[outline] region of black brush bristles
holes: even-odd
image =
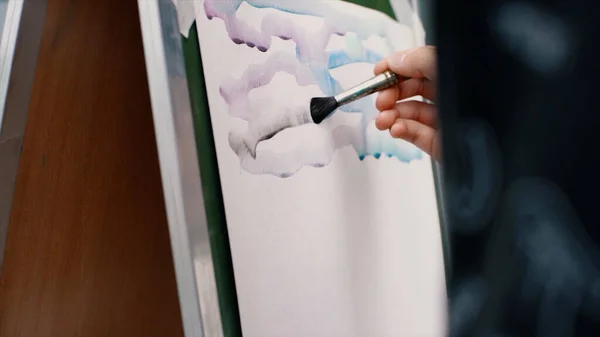
[[[311,99],[310,104],[310,111],[312,119],[315,124],[319,124],[325,119],[334,111],[338,108],[338,103],[334,97],[316,97]]]

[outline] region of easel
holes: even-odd
[[[163,189],[172,193],[165,196],[178,284],[186,334],[193,337],[203,332],[205,336],[240,336],[242,332],[237,311],[237,301],[222,199],[210,118],[205,90],[196,29],[192,28],[188,37],[182,37],[178,27],[176,13],[172,2],[157,2],[139,1],[153,110],[158,137],[174,141],[159,143]],[[390,14],[392,10],[389,0],[381,1],[351,1],[356,3],[378,9]],[[197,128],[194,136],[193,122]],[[191,113],[193,120],[188,120]],[[198,149],[194,149],[194,141]]]
[[[222,201],[195,193],[193,189],[212,190],[219,179],[207,158],[215,155],[207,148],[197,154],[194,142],[210,144],[210,125],[205,123],[208,138],[194,138],[190,124],[185,118],[206,104],[202,97],[190,95],[186,87],[203,85],[198,63],[184,64],[183,54],[198,48],[195,36],[181,41],[171,0],[139,1],[139,13],[133,2],[50,0],[46,3],[30,0],[23,2],[22,23],[12,67],[0,144],[0,160],[4,146],[10,150],[10,165],[0,161],[0,249],[6,253],[0,276],[0,336],[105,336],[178,336],[235,337],[241,334],[226,234],[222,217]],[[170,156],[179,165],[158,167],[152,111],[168,117],[155,131],[184,137],[158,148],[160,156]],[[20,87],[32,98],[12,98]],[[3,144],[9,133],[14,132],[12,148]],[[38,51],[20,51],[27,41]],[[6,247],[2,247],[2,234],[8,230]],[[144,80],[147,67],[156,70],[148,73],[148,81]],[[24,28],[38,29],[27,36]],[[17,69],[29,70],[16,76]]]

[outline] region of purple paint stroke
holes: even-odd
[[[317,2],[304,0],[292,1],[270,0],[231,0],[227,1],[219,0],[204,0],[204,8],[207,16],[218,16],[217,13],[226,16],[235,16],[235,14],[243,2],[255,8],[268,8],[273,9],[290,14],[302,15],[323,18],[325,22],[332,26],[337,27],[335,34],[353,31],[363,39],[367,39],[370,35],[377,35],[384,38],[386,33],[385,24],[382,20],[373,16],[357,16],[343,12],[324,1]],[[374,11],[364,8],[360,8],[361,11]],[[348,6],[354,6],[351,4],[345,4]]]
[[[252,27],[241,20],[237,20],[235,12],[239,6],[232,1],[214,1],[206,0],[204,3],[204,7],[207,18],[220,18],[224,22],[230,38],[236,44],[240,45],[250,41],[255,45],[270,47],[270,37],[265,37]]]
[[[302,25],[291,23],[289,19],[270,13],[262,19],[260,32],[247,24],[242,20],[238,20],[236,13],[238,7],[237,3],[226,6],[220,0],[205,0],[204,5],[205,12],[207,17],[218,17],[222,19],[231,40],[238,44],[250,42],[258,49],[264,52],[271,47],[271,37],[281,38],[285,40],[293,40],[297,45],[298,53],[301,60],[314,62],[320,59],[324,63],[327,56],[325,50],[331,35],[343,36],[349,32],[354,32],[360,39],[366,39],[370,36],[375,35],[383,37],[386,33],[385,26],[379,20],[359,18],[353,16],[340,13],[321,3],[318,10],[310,9],[306,6],[301,6],[295,10],[310,13],[322,11],[326,14],[321,16],[324,20],[324,25],[320,30],[312,33],[306,31]],[[272,7],[289,13],[290,11],[280,5]],[[247,0],[246,2],[252,6],[252,1]]]

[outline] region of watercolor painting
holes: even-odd
[[[231,43],[243,48],[251,48],[266,55],[260,63],[250,63],[239,77],[230,76],[220,83],[220,95],[227,104],[229,115],[247,122],[229,132],[230,147],[238,156],[243,169],[251,173],[289,177],[305,166],[321,167],[329,164],[335,150],[348,146],[354,149],[358,158],[388,156],[404,162],[420,159],[423,155],[417,148],[401,140],[394,140],[387,133],[376,130],[373,123],[377,113],[372,99],[364,99],[343,107],[321,125],[313,125],[309,112],[309,99],[316,96],[331,96],[372,76],[369,69],[383,57],[414,42],[411,30],[383,14],[372,11],[367,16],[340,10],[338,1],[204,0],[202,11],[209,20],[222,20]],[[321,142],[310,147],[305,143],[290,144],[284,152],[276,147],[282,143],[287,143],[290,136],[297,139],[317,137]],[[276,97],[272,89],[275,86],[285,86],[288,91]],[[266,12],[257,17],[251,9],[261,9]],[[252,25],[247,20],[254,16],[256,24]],[[354,73],[362,76],[347,76]]]
[[[373,64],[393,51],[411,48],[423,43],[413,23],[418,19],[407,0],[397,21],[379,12],[339,0],[173,0],[177,5],[181,35],[185,36],[195,22],[203,71],[231,253],[241,323],[244,337],[354,337],[443,336],[445,320],[445,281],[440,228],[431,158],[409,143],[394,139],[374,127],[376,112],[373,96],[342,107],[319,125],[312,123],[309,114],[309,102],[312,97],[333,95],[373,76]]]

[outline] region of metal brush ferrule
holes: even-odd
[[[399,82],[398,76],[394,73],[388,70],[352,88],[334,96],[334,97],[340,107],[341,106],[365,97],[382,90],[391,87]]]

